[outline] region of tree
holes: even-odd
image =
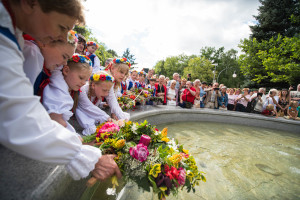
[[[188,65],[185,69],[184,67],[184,75],[186,78],[187,74],[191,74],[191,80],[200,79],[200,81],[206,81],[211,82],[213,78],[213,71],[214,67],[210,61],[204,57],[194,57],[196,58],[191,58],[188,63]]]
[[[228,87],[238,87],[245,79],[245,78],[240,72],[240,70],[237,58],[237,51],[233,49],[228,50],[230,51],[225,52],[225,48],[224,47],[220,47],[220,48],[216,50],[215,47],[204,47],[206,48],[201,48],[200,53],[200,57],[202,56],[209,60],[212,64],[217,64],[216,69],[216,73],[215,78],[217,79],[219,76],[218,82],[224,84]],[[234,72],[237,74],[237,78],[233,78],[232,76]]]
[[[124,52],[122,56],[124,59],[124,57],[128,59],[132,65],[136,64],[135,61],[136,58],[134,58],[134,55],[130,53],[130,51],[128,47]]]
[[[110,49],[106,51],[110,54],[111,54],[111,57],[113,57],[117,58],[118,56],[116,52],[114,50]]]
[[[81,26],[75,25],[74,30],[75,31],[80,34],[83,35],[88,41],[88,38],[92,35],[91,30],[90,28],[89,30],[89,28],[85,26]]]
[[[222,47],[217,50],[216,51],[215,47],[206,47],[208,46],[205,47],[200,49],[200,56],[204,56],[205,58],[209,60],[214,64],[219,64],[220,62],[221,56],[224,52],[225,47]]]
[[[287,87],[289,83],[290,84],[295,84],[299,83],[300,71],[300,41],[299,37],[294,37],[290,38],[279,35],[275,38],[274,37],[267,41],[258,42],[255,38],[252,40],[245,39],[239,46],[245,54],[242,54],[239,59],[240,64],[242,73],[253,81],[259,84],[266,86],[277,86],[281,87],[283,86]]]
[[[300,24],[299,20],[300,5],[299,0],[259,0],[262,5],[258,8],[259,14],[256,16],[254,16],[258,23],[254,26],[250,26],[252,32],[251,39],[256,38],[260,42],[263,40],[268,40],[275,37],[279,34],[283,36],[292,37],[299,33],[300,29]]]

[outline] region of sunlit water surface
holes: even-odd
[[[188,200],[200,199],[300,199],[300,135],[268,129],[244,126],[219,123],[199,122],[179,122],[159,125],[158,127],[161,131],[164,127],[168,127],[168,136],[175,138],[194,156],[200,170],[205,172],[207,183],[202,182],[196,189],[195,193],[188,193],[182,190],[177,197],[170,196],[166,199],[190,199]],[[152,193],[144,192],[140,191],[135,185],[129,183],[122,197],[117,199],[127,200],[144,199],[156,199]],[[91,199],[116,199],[116,196],[107,196],[105,193],[106,189],[111,184],[102,182]],[[123,188],[119,187],[117,193]]]

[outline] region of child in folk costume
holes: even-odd
[[[74,128],[67,122],[73,114],[72,111],[76,113],[76,109],[78,101],[78,94],[80,89],[86,82],[89,78],[91,74],[91,63],[90,59],[86,56],[77,54],[74,54],[67,64],[62,69],[60,67],[54,70],[50,78],[50,83],[45,87],[43,95],[43,104],[50,116],[52,120],[56,121],[71,131],[76,132]]]
[[[98,71],[103,70],[103,68],[101,68],[100,61],[96,54],[95,55],[95,51],[99,48],[99,45],[96,43],[92,41],[90,41],[86,43],[87,48],[86,50],[86,54],[90,59],[92,62],[93,71],[92,72],[94,73]]]
[[[71,58],[74,53],[78,39],[77,40],[77,35],[75,31],[72,30],[68,32],[67,42],[57,41],[51,42],[47,44],[43,44],[35,39],[28,35],[24,35],[25,43],[23,52],[25,59],[23,67],[24,71],[26,75],[34,86],[34,94],[41,96],[44,88],[49,82],[49,78],[51,75],[51,71],[52,71],[59,66],[66,65],[69,58]]]
[[[142,71],[140,71],[139,74],[139,88],[143,88],[144,89],[146,85],[145,86],[145,81],[146,73]]]
[[[108,96],[109,92],[113,85],[114,79],[112,76],[105,71],[100,71],[93,74],[90,78],[89,83],[85,84],[81,89],[81,92],[79,96],[78,107],[76,111],[76,118],[79,123],[84,129],[82,133],[84,135],[90,135],[96,132],[96,128],[95,123],[102,123],[106,121],[113,121],[108,114],[99,108],[99,106],[102,102],[102,98]]]
[[[128,62],[126,58],[115,58],[112,63],[111,63],[107,66],[105,70],[111,73],[115,80],[114,85],[111,89],[110,88],[109,94],[106,98],[108,104],[111,110],[112,115],[112,119],[113,118],[117,120],[122,119],[127,119],[127,121],[130,117],[130,114],[122,111],[117,100],[117,97],[118,93],[122,93],[120,91],[121,83],[124,79],[127,74],[128,76],[129,69],[131,65],[129,61]]]
[[[132,90],[130,89],[138,88],[139,86],[138,76],[138,72],[135,70],[134,70],[130,72],[130,76],[127,80],[126,82],[127,86],[127,90]]]

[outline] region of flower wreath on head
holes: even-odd
[[[135,72],[138,73],[136,70],[134,70],[130,71],[131,74]]]
[[[137,73],[140,75],[148,75],[143,71],[141,71]]]
[[[68,33],[67,38],[68,43],[72,44],[76,44],[78,41],[78,36],[76,32],[72,30],[71,29]]]
[[[98,73],[96,71],[96,73],[91,75],[90,80],[93,81],[110,81],[114,82],[114,77],[110,75],[103,71]]]
[[[78,62],[82,63],[86,63],[90,65],[91,66],[92,66],[92,62],[86,55],[74,54],[73,55],[69,60],[70,61],[72,61],[78,63]]]
[[[131,65],[131,63],[126,59],[128,58],[115,58],[113,61],[113,62],[118,64],[119,63],[123,63],[128,65],[130,69]]]
[[[88,46],[92,46],[92,45],[96,46],[97,50],[99,47],[100,46],[96,43],[92,41],[89,41],[85,44]]]
[[[112,60],[114,61],[110,63],[106,66],[105,70],[107,71],[111,69],[113,63],[117,64],[124,63],[122,64],[127,64],[130,70],[131,64],[127,59],[128,58],[116,58]]]

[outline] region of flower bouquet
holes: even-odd
[[[99,147],[103,154],[117,154],[115,160],[121,171],[125,182],[133,182],[145,191],[150,191],[151,187],[153,192],[157,194],[159,199],[163,199],[172,193],[177,196],[179,189],[186,188],[187,192],[191,191],[195,192],[195,185],[198,185],[200,181],[206,181],[203,172],[199,172],[194,158],[190,155],[188,151],[174,139],[167,137],[167,127],[160,131],[146,121],[139,123],[119,121],[117,122],[107,122],[98,126],[96,132],[90,136],[84,137],[84,142],[87,143],[93,142],[95,146]],[[115,176],[112,180],[114,188],[117,184]]]
[[[133,101],[133,99],[129,97],[123,96],[122,97],[118,97],[118,100],[117,98],[120,108],[124,111],[129,110],[135,107],[135,101]]]

